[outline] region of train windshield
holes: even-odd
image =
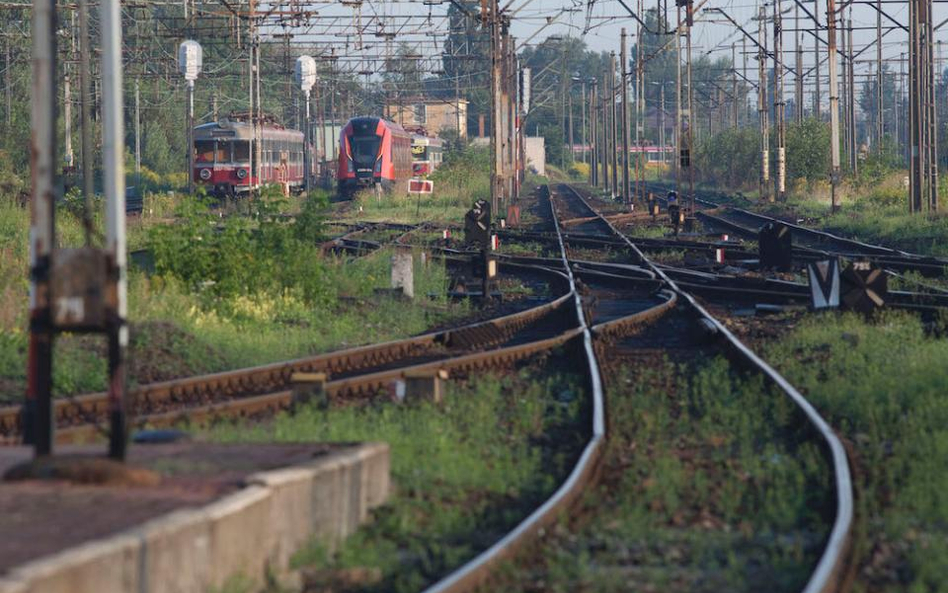
[[[371,136],[349,136],[349,142],[351,149],[351,156],[355,164],[365,166],[373,166],[379,154],[379,149],[381,142],[381,138],[375,134]]]
[[[213,163],[215,155],[215,142],[212,140],[199,140],[195,142],[194,150],[195,148],[195,162],[208,162]]]
[[[247,141],[233,141],[233,154],[234,162],[249,162],[250,158],[250,143]]]

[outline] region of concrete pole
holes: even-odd
[[[774,0],[774,21],[773,25],[774,37],[774,108],[776,135],[776,169],[774,198],[779,201],[784,201],[786,197],[786,182],[785,177],[786,167],[785,120],[784,81],[782,42],[782,20],[780,0]]]
[[[142,196],[141,179],[141,133],[140,124],[141,120],[140,109],[140,84],[136,78],[135,85],[135,113],[134,117],[135,155],[136,191],[138,196]]]
[[[609,92],[610,116],[610,135],[612,170],[612,176],[611,180],[612,194],[614,198],[621,195],[618,172],[619,165],[618,150],[618,112],[616,100],[616,58],[614,50],[610,55]]]
[[[125,147],[123,113],[122,26],[119,0],[100,0],[102,86],[103,142],[103,176],[106,204],[106,250],[114,269],[116,286],[115,318],[109,322],[109,388],[110,436],[109,457],[121,460],[125,458],[127,442],[127,415],[125,358],[128,342],[127,314],[125,173],[124,168]]]
[[[35,456],[51,455],[53,445],[52,364],[53,337],[49,271],[55,236],[54,216],[58,185],[55,171],[56,139],[56,0],[34,0],[32,11],[32,120],[31,147],[32,188],[31,205],[29,294],[30,324],[27,370],[27,387],[23,411],[23,443],[33,445]]]
[[[622,188],[621,193],[623,202],[628,203],[632,202],[631,194],[629,168],[630,168],[629,142],[628,91],[628,71],[627,36],[625,28],[621,28],[620,51],[621,72],[620,76],[621,86],[620,92],[621,102],[622,155]],[[635,138],[638,142],[638,133]],[[639,88],[636,87],[636,94]]]
[[[837,75],[836,17],[835,0],[827,0],[827,25],[828,47],[827,53],[829,74],[829,84],[831,139],[830,147],[831,155],[831,169],[830,173],[831,189],[831,204],[833,212],[838,209],[836,190],[839,182],[840,169],[839,106],[839,94]]]
[[[821,91],[822,87],[821,72],[820,43],[820,37],[819,10],[815,8],[813,12],[814,20],[814,48],[815,70],[814,101],[814,112],[816,119],[822,121]]]
[[[803,68],[803,53],[799,19],[799,5],[795,5],[795,12],[794,19],[796,31],[794,35],[795,51],[795,66],[796,70],[795,83],[795,120],[798,124],[802,122],[804,117]]]
[[[765,8],[761,6],[758,13],[758,41],[759,45],[758,54],[758,108],[760,139],[761,169],[759,177],[759,200],[769,199],[769,126],[768,119],[767,98],[766,45],[766,30],[765,23],[766,19]]]
[[[853,44],[853,27],[851,17],[848,21],[847,34],[847,57],[848,65],[847,74],[848,78],[847,109],[847,128],[849,132],[849,148],[850,168],[853,175],[858,174],[858,147],[855,114],[855,87],[854,72],[855,66]]]

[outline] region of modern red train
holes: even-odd
[[[412,136],[396,123],[375,117],[358,117],[350,120],[340,133],[337,181],[340,194],[348,197],[360,190],[378,186],[387,192],[407,193],[409,180],[412,176]]]
[[[251,170],[252,158],[256,158],[253,127],[246,121],[225,119],[218,122],[207,123],[194,128],[194,168],[192,172],[194,183],[206,188],[209,193],[219,196],[235,196],[248,193],[268,184],[280,184],[289,191],[301,191],[304,187],[304,154],[305,146],[303,132],[287,129],[273,123],[264,123],[257,132],[261,143],[259,177]]]

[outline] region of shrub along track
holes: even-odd
[[[605,460],[606,482],[615,459],[603,457],[605,449],[605,408],[598,362],[593,353],[593,337],[596,336],[596,347],[609,367],[636,358],[651,364],[670,355],[682,359],[693,358],[699,352],[725,352],[737,364],[749,370],[792,403],[805,428],[814,431],[817,440],[825,449],[825,458],[832,470],[831,488],[833,501],[828,536],[816,536],[823,544],[803,590],[809,592],[838,590],[843,580],[852,520],[852,491],[847,460],[841,443],[808,402],[784,379],[742,344],[689,294],[683,291],[665,271],[651,263],[634,244],[620,234],[569,186],[559,186],[557,199],[549,200],[549,217],[560,243],[562,262],[574,283],[580,278],[587,285],[582,299],[577,302],[590,371],[594,405],[593,432],[585,451],[569,478],[550,499],[495,545],[427,590],[431,592],[471,590],[495,577],[493,573],[502,559],[511,559],[519,548],[532,541],[544,526],[550,526],[558,513],[569,508],[592,483],[597,468]],[[619,237],[635,257],[631,266],[607,271],[583,269],[570,265],[568,259],[570,240],[561,233],[559,215],[576,222],[573,229]],[[661,280],[666,305],[634,320],[611,317],[608,312],[616,299],[610,297],[606,284],[639,283],[654,288],[655,282]],[[515,574],[506,571],[492,587],[510,585],[511,590],[529,589],[528,583],[519,581]],[[585,318],[607,317],[605,324],[591,325]],[[527,560],[520,556],[518,562],[536,562],[536,555],[529,555]],[[585,513],[601,513],[602,509],[586,509]],[[627,300],[629,294],[614,294]]]

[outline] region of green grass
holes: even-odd
[[[516,375],[499,378],[482,374],[469,383],[451,384],[442,404],[421,403],[409,405],[381,404],[364,407],[345,407],[323,410],[308,408],[295,415],[282,415],[267,425],[219,427],[210,436],[220,441],[386,441],[391,447],[391,472],[396,491],[388,503],[376,512],[372,522],[353,535],[333,554],[317,540],[295,557],[294,564],[327,581],[340,570],[355,568],[381,569],[381,582],[356,590],[396,592],[415,592],[493,543],[553,491],[575,458],[583,442],[584,395],[571,374],[544,374],[525,370]]]
[[[819,445],[808,431],[797,429],[803,423],[787,398],[764,387],[759,380],[734,378],[726,362],[720,359],[681,367],[668,363],[652,364],[633,373],[627,369],[606,378],[610,433],[601,483],[584,498],[581,506],[548,535],[539,559],[513,568],[495,591],[540,590],[554,592],[589,591],[799,591],[812,569],[831,519],[822,513],[832,506],[831,476]]]
[[[390,251],[385,249],[356,260],[321,255],[313,242],[291,239],[292,227],[248,228],[250,221],[227,219],[236,230],[208,234],[203,213],[181,219],[173,225],[137,224],[134,231],[140,244],[154,246],[157,229],[159,275],[148,277],[132,268],[129,275],[129,319],[131,324],[130,381],[140,383],[267,363],[349,346],[404,337],[468,313],[467,306],[449,303],[444,295],[448,280],[445,267],[437,262],[423,268],[416,252],[414,302],[410,303],[373,292],[390,285]],[[0,199],[0,336],[0,402],[20,400],[24,391],[27,350],[27,257],[28,211],[9,200]],[[106,380],[104,338],[64,335],[57,339],[53,389],[57,396],[105,389]],[[80,228],[74,217],[60,211],[58,221],[61,244],[82,244]]]
[[[908,314],[889,313],[872,322],[855,315],[823,315],[807,320],[766,352],[782,373],[801,389],[842,436],[849,440],[856,455],[857,518],[860,523],[860,565],[855,591],[943,591],[948,580],[948,451],[948,340],[926,333],[919,319]]]

